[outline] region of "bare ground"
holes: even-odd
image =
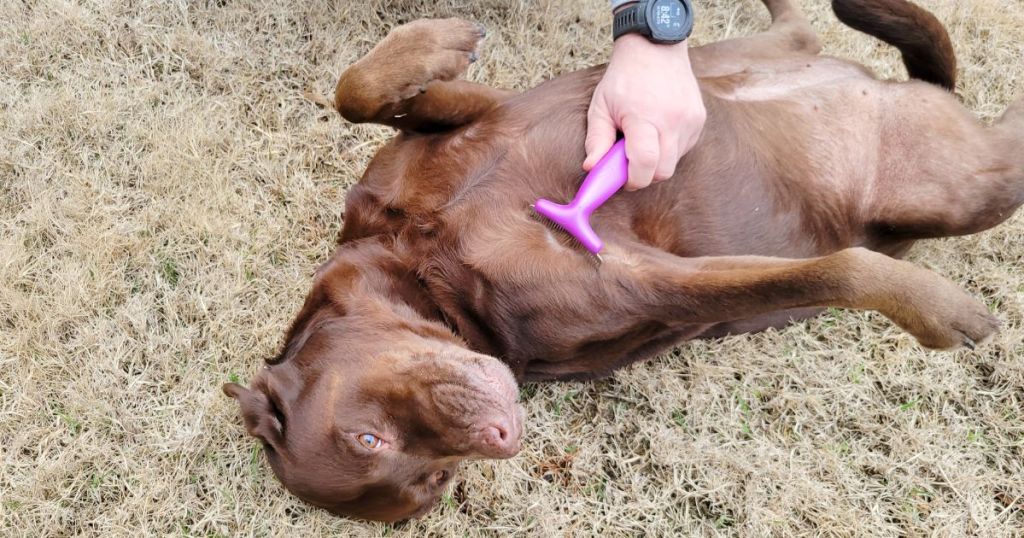
[[[483,60],[471,72],[472,79],[522,89],[558,74],[605,60],[610,33],[604,0],[526,2],[510,0],[266,2],[256,1],[0,2],[0,214],[0,534],[7,536],[134,535],[280,536],[563,535],[864,535],[1011,536],[1024,534],[1024,269],[1024,216],[979,236],[918,245],[910,259],[944,274],[986,300],[1005,323],[1001,335],[975,352],[928,353],[878,315],[836,311],[782,331],[694,343],[601,382],[525,386],[522,391],[529,415],[524,452],[513,460],[469,465],[438,509],[422,520],[393,527],[340,520],[299,503],[277,484],[219,385],[230,378],[248,379],[275,350],[310,281],[311,272],[332,247],[346,190],[390,132],[383,128],[350,126],[303,98],[305,89],[328,96],[337,75],[396,24],[418,17],[455,15],[482,21],[491,29]],[[961,98],[970,109],[991,120],[1024,88],[1024,4],[1019,0],[923,1],[949,25],[961,60]],[[858,59],[886,77],[905,77],[894,50],[838,25],[824,0],[803,1],[830,54]],[[752,32],[768,21],[755,1],[699,0],[698,43]]]

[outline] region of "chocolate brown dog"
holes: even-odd
[[[392,522],[429,511],[462,459],[512,457],[518,450],[522,428],[516,381],[595,378],[688,339],[760,330],[810,316],[826,306],[878,310],[931,349],[980,343],[997,329],[997,321],[982,304],[941,276],[897,259],[915,240],[980,232],[1006,220],[1024,200],[1024,103],[1017,101],[996,125],[986,128],[949,94],[955,83],[955,57],[945,29],[931,14],[903,0],[834,0],[833,5],[841,20],[900,48],[913,80],[903,83],[877,81],[863,66],[818,55],[818,41],[803,15],[786,0],[764,0],[774,21],[766,33],[702,46],[691,53],[709,115],[700,144],[680,162],[674,179],[637,192],[619,194],[597,213],[593,222],[607,245],[602,265],[561,232],[535,216],[529,206],[538,197],[569,200],[580,182],[587,105],[602,68],[568,74],[520,94],[455,80],[475,57],[483,32],[477,25],[459,20],[418,21],[398,28],[339,79],[335,105],[347,120],[392,125],[402,132],[380,150],[348,197],[338,250],[319,270],[281,354],[254,378],[250,390],[230,383],[224,391],[238,399],[247,430],[262,441],[273,470],[287,488],[304,500],[339,514]]]

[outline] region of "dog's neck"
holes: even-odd
[[[378,326],[394,326],[421,337],[465,347],[465,343],[444,323],[444,316],[417,277],[415,269],[395,253],[393,239],[370,237],[341,244],[330,259],[317,270],[313,288],[287,334],[285,347],[279,356],[267,362],[274,364],[286,361],[300,350],[311,332],[324,320],[344,318],[349,322]]]

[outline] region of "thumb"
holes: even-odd
[[[584,170],[589,171],[609,151],[616,141],[617,129],[604,107],[595,103],[595,106],[588,115],[588,129],[585,142],[586,158],[583,165]]]

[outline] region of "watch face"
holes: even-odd
[[[655,37],[662,39],[684,39],[688,33],[689,15],[682,1],[678,0],[655,0],[651,6],[648,18],[648,23]]]

